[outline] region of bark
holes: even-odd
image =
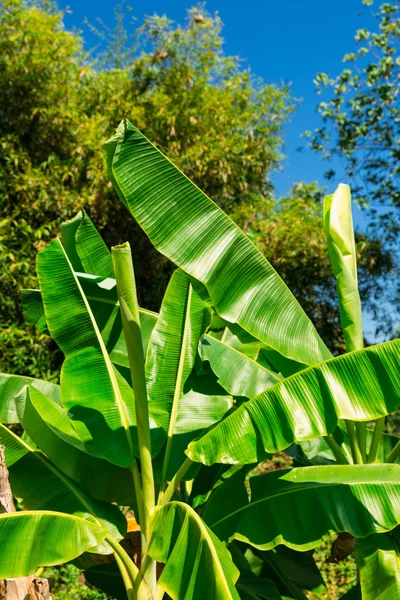
[[[49,580],[42,578],[37,578],[33,575],[26,577],[0,579],[0,600],[51,600],[50,587]],[[8,477],[8,472],[5,461],[4,452],[4,448],[0,444],[0,513],[14,512],[16,510]],[[1,548],[0,550],[0,561],[1,559]]]

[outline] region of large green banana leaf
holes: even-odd
[[[15,497],[20,501],[24,509],[35,510],[52,511],[74,515],[95,523],[101,528],[105,527],[111,535],[117,539],[121,539],[125,536],[127,523],[124,516],[116,506],[92,499],[79,488],[77,484],[63,473],[41,452],[34,450],[19,437],[0,424],[0,442],[5,448],[6,463],[9,470],[10,483]],[[96,552],[110,554],[109,545],[104,542],[96,548]]]
[[[248,402],[242,404],[240,408],[198,440],[191,443],[187,453],[192,460],[209,464],[216,462],[243,463],[257,462],[259,438],[266,452],[275,452],[285,449],[295,441],[301,441],[327,435],[334,431],[339,418],[363,421],[377,418],[393,412],[400,403],[400,340],[395,340],[343,355],[302,371],[283,380]]]
[[[149,410],[159,425],[163,427],[168,433],[165,451],[160,453],[154,464],[156,479],[160,481],[171,478],[186,459],[184,452],[189,442],[196,437],[205,429],[221,419],[232,406],[232,398],[202,388],[203,377],[190,377],[196,357],[199,340],[209,322],[209,310],[193,290],[188,277],[182,270],[176,270],[172,277],[164,297],[157,323],[153,330],[149,343],[146,360],[146,373],[149,402]]]
[[[219,340],[207,334],[201,338],[200,346],[202,359],[209,361],[212,370],[218,377],[218,381],[223,388],[229,393],[236,396],[243,396],[249,398],[253,398],[281,380],[280,376],[272,371],[267,369],[249,357],[234,348]]]
[[[230,322],[236,322],[253,335],[285,356],[309,365],[328,359],[331,355],[309,319],[280,277],[249,239],[231,220],[228,216],[186,177],[128,121],[124,120],[117,129],[116,135],[104,144],[105,158],[109,176],[120,196],[156,248],[206,288],[212,304],[219,315]]]
[[[183,394],[185,384],[193,368],[199,340],[207,325],[207,317],[209,313],[204,303],[193,290],[188,277],[184,272],[178,269],[172,276],[164,297],[157,322],[152,332],[146,356],[146,375],[149,404],[149,410],[159,424],[168,432],[171,420],[175,421],[179,405],[179,401]]]
[[[336,280],[341,322],[347,349],[349,351],[358,350],[363,347],[362,318],[362,309],[358,289],[357,266],[356,250],[351,209],[351,195],[349,186],[340,183],[334,194],[326,197],[324,203],[324,221],[329,253],[333,271]]]
[[[132,476],[129,470],[117,466],[101,458],[87,454],[84,444],[75,438],[76,434],[72,427],[68,414],[65,410],[31,387],[17,397],[17,408],[21,423],[25,431],[56,467],[72,479],[94,498],[108,502],[117,502],[122,505],[135,506]]]
[[[400,552],[399,539],[396,539],[395,532],[386,534],[373,535],[361,540],[357,540],[356,547],[356,553],[362,596],[362,600],[398,600],[400,597]]]
[[[42,380],[21,376],[0,373],[0,422],[8,424],[11,423],[19,423],[15,402],[15,398],[25,386],[29,384],[45,393],[49,397],[56,403],[61,404],[59,385]]]
[[[111,255],[106,245],[90,219],[84,211],[80,211],[74,218],[66,222],[61,225],[61,234],[64,247],[75,271],[88,273],[104,277],[114,277],[114,273]]]
[[[227,549],[205,524],[199,516],[189,505],[178,502],[172,502],[156,510],[152,523],[153,536],[149,549],[149,554],[153,559],[166,564],[158,581],[159,585],[166,591],[173,600],[204,600],[206,592],[208,598],[239,600],[239,595],[235,588],[235,583],[239,576],[239,572],[233,562]]]
[[[121,322],[115,278],[106,278],[84,273],[75,273],[88,301],[111,359],[114,364],[129,368],[126,346]],[[40,290],[28,289],[22,290],[23,308],[28,323],[36,325],[47,334],[49,335]],[[145,352],[153,328],[158,318],[157,313],[144,309],[139,309],[143,346]]]
[[[8,578],[32,575],[39,566],[50,566],[64,563],[97,546],[103,541],[107,533],[107,529],[96,524],[75,516],[55,512],[43,511],[26,511],[21,512],[0,514],[0,578]]]
[[[251,500],[249,501],[244,485],[242,473],[233,476],[215,491],[207,504],[203,517],[206,523],[221,540],[235,539],[246,542],[260,549],[270,549],[280,544],[299,550],[308,550],[318,546],[333,533],[348,532],[358,538],[391,530],[400,522],[400,465],[355,465],[310,467],[272,472],[250,479]]]
[[[111,462],[123,467],[130,467],[135,460],[134,430],[135,426],[134,398],[132,389],[112,364],[94,316],[61,242],[57,238],[37,255],[37,270],[47,322],[51,335],[66,356],[61,373],[61,396],[64,407],[71,413],[74,426],[82,440],[96,452]]]

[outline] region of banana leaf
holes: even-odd
[[[209,362],[212,370],[218,377],[218,381],[223,388],[230,394],[237,396],[243,396],[249,398],[253,398],[281,380],[280,376],[272,371],[267,369],[235,348],[206,334],[202,338],[200,342],[201,358]]]
[[[202,289],[203,296],[208,298],[218,314],[229,322],[237,323],[255,337],[285,356],[309,365],[328,359],[331,355],[313,325],[278,274],[243,232],[233,223],[229,217],[186,177],[128,121],[124,120],[117,129],[116,135],[104,144],[105,160],[109,176],[121,198],[156,248],[201,284],[196,290]]]
[[[348,532],[358,539],[372,534],[390,531],[400,522],[400,504],[398,500],[400,489],[400,465],[358,465],[307,467],[272,472],[250,479],[251,501],[249,499],[240,473],[233,476],[215,490],[207,504],[203,516],[205,522],[221,540],[226,541],[234,539],[248,543],[257,548],[267,550],[281,544],[293,549],[304,551],[315,548],[334,533]],[[271,519],[264,515],[274,515]]]
[[[395,537],[396,530],[393,533],[374,535],[369,536],[356,542],[356,556],[359,573],[361,591],[363,600],[398,600],[400,597],[400,551],[399,540]]]
[[[149,549],[149,554],[153,559],[166,564],[159,579],[158,583],[169,595],[174,600],[179,600],[183,597],[187,600],[203,600],[206,589],[208,598],[239,600],[239,594],[235,588],[235,584],[239,576],[239,572],[233,562],[227,549],[204,523],[198,515],[189,505],[178,502],[172,502],[156,510],[152,522],[153,537]]]
[[[118,466],[127,467],[131,466],[135,460],[135,419],[133,391],[111,362],[99,329],[89,304],[59,239],[52,242],[37,255],[37,270],[47,322],[51,335],[66,356],[61,373],[61,396],[64,407],[70,412],[74,427],[82,440],[97,453]]]
[[[87,214],[83,210],[78,212],[74,218],[61,224],[61,233],[63,245],[75,271],[88,273],[104,277],[113,277],[114,273],[111,255],[107,247]]]
[[[119,540],[125,536],[127,524],[125,517],[115,505],[105,503],[91,498],[80,489],[77,484],[63,473],[41,452],[31,449],[22,439],[0,424],[0,442],[5,448],[5,456],[9,473],[10,483],[14,495],[25,510],[53,511],[73,515],[97,524],[101,528],[105,527],[112,536]],[[92,551],[104,554],[110,554],[110,549],[107,543],[103,542]]]
[[[61,404],[60,395],[60,389],[58,385],[46,381],[23,376],[0,373],[0,422],[7,424],[19,423],[15,402],[15,398],[21,391],[28,384],[40,390],[53,400],[56,404]]]
[[[18,396],[17,401],[17,408],[21,423],[28,435],[58,469],[74,480],[79,486],[94,498],[108,502],[116,502],[122,505],[135,507],[132,476],[129,470],[117,466],[99,457],[87,453],[87,449],[81,441],[76,439],[76,433],[73,429],[67,412],[61,407],[57,405],[40,392],[31,388]]]
[[[126,346],[122,327],[115,279],[102,277],[84,273],[75,273],[88,301],[111,359],[114,364],[129,368]],[[36,325],[49,336],[43,305],[41,290],[27,289],[22,291],[23,310],[28,323]],[[143,346],[145,352],[153,328],[158,318],[158,314],[145,309],[139,309]]]
[[[75,516],[55,512],[43,511],[24,511],[20,512],[0,514],[0,578],[8,578],[26,576],[33,574],[39,566],[49,566],[61,564],[69,561],[86,551],[91,550],[100,544],[104,539],[107,533],[107,529],[96,524]]]
[[[192,460],[206,464],[217,462],[239,463],[243,464],[257,462],[260,446],[268,452],[275,452],[285,449],[293,443],[323,436],[334,431],[339,419],[365,421],[384,416],[396,410],[400,402],[400,379],[398,366],[400,359],[400,340],[394,340],[337,357],[299,372],[274,385],[258,396],[243,404],[233,413],[200,438],[189,445],[187,453]]]

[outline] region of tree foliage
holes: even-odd
[[[400,172],[399,168],[400,150],[400,108],[399,104],[400,64],[399,46],[400,38],[400,5],[398,0],[382,3],[377,10],[369,9],[376,20],[378,27],[369,29],[365,27],[358,29],[355,35],[357,51],[346,54],[343,59],[347,66],[335,78],[324,72],[319,73],[316,78],[317,92],[324,95],[324,100],[317,106],[323,121],[323,126],[308,134],[311,138],[311,147],[329,160],[333,157],[340,157],[344,166],[347,179],[352,183],[353,191],[361,204],[372,207],[372,217],[380,216],[379,223],[386,226],[386,241],[395,241],[399,231],[397,216],[394,220],[392,210],[400,207]],[[363,0],[364,6],[371,7],[374,0]],[[330,180],[336,173],[331,169],[326,173]],[[375,213],[378,205],[384,206],[386,210]]]

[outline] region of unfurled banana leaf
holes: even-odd
[[[60,395],[60,390],[59,385],[42,380],[22,376],[0,373],[0,422],[5,424],[18,423],[19,421],[15,403],[15,399],[17,396],[26,385],[30,385],[40,390],[53,400],[57,404],[61,404]]]
[[[251,578],[240,578],[237,583],[236,587],[239,593],[241,600],[282,600],[282,596],[280,595],[273,582],[269,579],[261,579],[255,576]]]
[[[262,342],[274,348],[285,356],[310,365],[330,357],[330,353],[320,338],[311,322],[287,287],[272,267],[244,233],[232,222],[228,216],[186,177],[130,123],[125,119],[118,128],[115,136],[104,145],[105,157],[108,173],[121,199],[128,207],[155,247],[196,280],[205,286],[212,305],[220,316],[230,322],[236,322]]]
[[[129,368],[126,346],[122,329],[115,278],[106,278],[84,273],[75,273],[82,288],[95,318],[108,352],[113,363]],[[49,335],[40,290],[31,289],[22,291],[23,307],[25,316],[28,322],[36,325],[47,334]],[[145,352],[153,328],[158,318],[158,314],[145,309],[139,309],[143,345]]]
[[[239,595],[234,585],[239,576],[239,572],[232,561],[230,554],[226,548],[204,523],[197,513],[189,505],[178,502],[172,502],[155,510],[152,527],[154,534],[149,550],[150,557],[160,562],[166,563],[158,583],[169,595],[174,600],[203,600],[206,590],[208,598],[239,600]]]
[[[84,211],[80,211],[74,218],[66,222],[61,225],[61,233],[63,245],[70,260],[74,270],[78,272],[84,272],[104,277],[114,277],[114,273],[111,255],[106,245],[90,219]]]
[[[179,401],[184,392],[184,387],[194,365],[199,339],[209,322],[209,312],[203,302],[193,290],[188,277],[183,271],[177,270],[173,274],[165,294],[158,319],[150,339],[146,359],[146,375],[149,403],[149,410],[159,424],[168,432],[172,420],[172,431],[179,407]]]
[[[349,351],[358,350],[363,347],[362,318],[362,312],[358,286],[356,248],[355,243],[351,209],[351,193],[348,185],[340,184],[334,194],[326,197],[324,203],[324,221],[329,253],[333,271],[336,280],[341,322],[347,349]]]
[[[190,377],[196,357],[199,340],[210,320],[209,310],[193,290],[188,277],[182,270],[176,270],[172,277],[164,297],[157,323],[153,330],[148,347],[146,362],[146,375],[150,412],[158,424],[163,427],[168,434],[165,450],[157,457],[155,465],[156,479],[160,482],[171,479],[186,458],[184,452],[189,442],[207,428],[221,419],[232,406],[232,398],[210,391],[201,389],[202,378]]]
[[[73,424],[80,438],[96,452],[114,464],[125,467],[131,466],[135,460],[135,447],[134,436],[135,420],[133,391],[111,362],[92,311],[59,239],[50,243],[37,257],[37,269],[47,322],[51,335],[66,356],[61,373],[61,396],[64,407],[72,413]]]
[[[62,407],[56,405],[43,394],[31,388],[17,397],[17,407],[22,426],[34,442],[59,469],[71,478],[94,498],[108,502],[117,502],[122,505],[135,506],[132,476],[129,470],[117,466],[101,458],[87,454],[84,444],[75,438],[76,434],[72,427],[68,414]]]
[[[400,522],[400,465],[357,465],[310,467],[272,472],[250,479],[251,499],[250,503],[240,476],[234,475],[215,491],[207,504],[203,517],[205,522],[221,540],[235,539],[246,542],[260,549],[270,549],[280,544],[302,551],[315,548],[331,535],[338,532],[347,532],[358,538],[391,530]],[[273,514],[273,518],[265,517]]]
[[[218,381],[223,388],[230,394],[237,396],[243,396],[249,398],[253,398],[282,379],[279,375],[265,368],[261,365],[234,348],[206,334],[202,338],[200,342],[200,347],[201,355],[203,360],[208,360],[213,371],[218,377]]]
[[[5,455],[9,473],[10,482],[14,495],[20,502],[24,509],[33,510],[54,511],[74,515],[97,524],[101,528],[106,528],[111,535],[117,539],[122,539],[126,532],[126,519],[117,506],[92,499],[79,488],[77,484],[62,472],[42,453],[32,449],[22,439],[0,424],[0,442],[5,448]],[[110,554],[109,545],[103,542],[96,548],[95,552]]]
[[[356,542],[356,555],[359,574],[362,597],[363,600],[398,600],[400,597],[400,552],[399,539],[396,539],[395,532],[391,533],[369,536]]]
[[[49,566],[61,564],[69,561],[86,551],[99,546],[107,534],[107,529],[97,524],[72,515],[46,511],[25,511],[21,512],[0,514],[0,578],[9,578],[32,575],[39,566]]]
[[[216,462],[243,463],[257,462],[259,441],[267,452],[275,452],[285,449],[294,442],[320,437],[333,432],[339,419],[366,421],[386,415],[395,410],[400,403],[400,340],[395,340],[343,355],[302,371],[278,383],[250,401],[242,404],[240,408],[198,440],[191,443],[187,453],[192,460],[209,464]]]

